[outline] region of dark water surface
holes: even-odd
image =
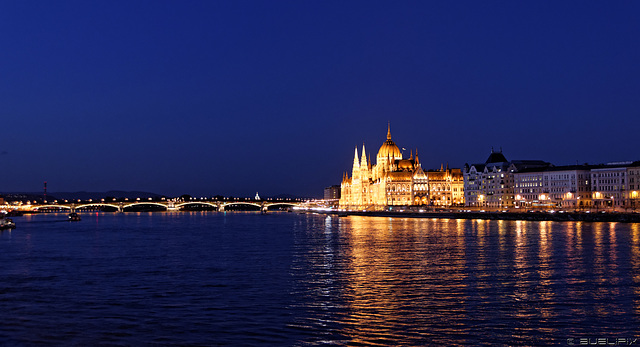
[[[196,212],[175,213],[85,213],[81,222],[67,222],[65,214],[43,214],[15,218],[18,229],[0,232],[0,345],[321,345],[567,345],[567,339],[594,338],[640,338],[640,225],[616,223],[537,222],[357,217],[337,217],[317,215]]]

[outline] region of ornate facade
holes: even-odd
[[[376,156],[376,164],[372,165],[370,160],[367,156],[364,144],[360,157],[356,147],[351,177],[344,173],[341,185],[341,197],[339,201],[340,208],[355,209],[377,209],[388,206],[424,205],[443,206],[459,205],[464,204],[463,188],[464,184],[462,174],[459,169],[441,169],[437,171],[424,172],[418,158],[418,151],[413,158],[413,151],[408,159],[403,159],[403,155],[391,138],[390,127],[389,127],[386,140],[380,148]]]
[[[541,171],[551,166],[550,163],[538,160],[516,160],[508,161],[501,151],[496,151],[492,149],[491,154],[483,164],[465,164],[463,175],[465,182],[464,190],[466,195],[466,206],[475,207],[483,207],[501,209],[515,207],[523,196],[538,196],[537,192],[542,186],[543,176],[531,173]],[[526,188],[515,194],[515,188],[521,186]],[[517,174],[523,172],[522,176]]]

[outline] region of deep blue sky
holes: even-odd
[[[557,165],[630,160],[640,160],[640,1],[632,1],[248,1],[81,1],[5,1],[0,4],[0,191],[39,191],[46,179],[50,191],[144,190],[164,194],[252,196],[257,191],[264,196],[284,193],[321,196],[323,187],[341,182],[342,171],[350,171],[354,147],[364,142],[373,157],[385,139],[388,120],[398,146],[419,149],[423,168],[438,168],[443,161],[454,167],[485,160],[492,147],[502,147],[508,159],[544,159]]]

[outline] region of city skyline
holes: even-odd
[[[50,192],[77,191],[137,190],[169,195],[240,196],[291,194],[301,196],[320,196],[324,187],[341,183],[341,173],[351,168],[353,147],[378,148],[390,122],[394,138],[406,148],[420,148],[420,162],[426,171],[447,162],[452,168],[484,160],[492,147],[502,149],[508,158],[544,160],[559,165],[640,160],[634,140],[640,124],[640,44],[640,5],[636,2],[491,3],[355,2],[290,3],[238,2],[125,2],[91,3],[68,1],[57,3],[35,2],[6,3],[0,6],[0,28],[6,33],[0,41],[6,51],[0,58],[3,134],[0,145],[0,192],[39,191],[46,180]]]

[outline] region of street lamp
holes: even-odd
[[[612,211],[615,212],[615,200],[614,196],[611,196],[612,203],[611,208],[612,206]]]
[[[564,199],[565,200],[571,200],[573,196],[571,192],[567,192]],[[568,201],[566,205],[569,206],[570,206],[571,202],[569,201]],[[564,201],[561,203],[563,206],[563,208],[567,206],[564,206]],[[574,208],[575,210],[575,205]]]

